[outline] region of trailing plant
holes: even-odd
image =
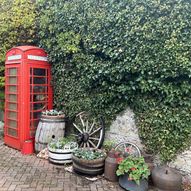
[[[147,164],[145,162],[143,157],[137,157],[137,158],[130,156],[126,157],[128,158],[121,159],[123,158],[118,158],[119,163],[118,168],[116,172],[117,176],[122,176],[120,175],[128,174],[128,180],[130,180],[135,181],[139,186],[141,178],[142,179],[148,179],[149,174],[150,176],[150,171]]]
[[[88,160],[92,160],[97,159],[104,158],[106,157],[106,153],[104,151],[100,150],[96,150],[88,149],[80,148],[76,150],[75,150],[73,154],[75,157],[82,159]]]
[[[76,140],[72,137],[64,137],[57,140],[54,140],[54,139],[49,143],[49,147],[52,149],[64,149],[68,148],[72,150],[73,149],[77,148],[78,147],[76,142],[73,140]]]
[[[48,110],[42,111],[42,115],[51,116],[59,116],[64,115],[64,112],[63,111],[59,111],[52,109],[50,110]]]
[[[140,135],[149,150],[154,152],[160,154],[162,161],[170,160],[181,150],[190,145],[191,129],[191,101],[191,59],[190,55],[191,49],[191,5],[189,0],[168,0],[164,1],[152,0],[139,1],[139,0],[120,1],[116,0],[107,0],[103,1],[95,0],[73,0],[69,1],[47,0],[38,0],[38,7],[40,15],[39,24],[39,36],[41,46],[47,50],[52,64],[52,68],[54,91],[54,104],[59,110],[64,106],[67,115],[72,116],[81,111],[88,111],[95,116],[104,115],[107,125],[122,111],[129,106],[135,111]]]

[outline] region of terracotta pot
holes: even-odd
[[[126,174],[119,177],[119,185],[126,190],[131,191],[147,191],[148,189],[148,181],[145,179],[140,180],[140,184],[139,185],[135,183],[137,182],[130,180],[128,180],[128,174]]]

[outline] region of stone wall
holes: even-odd
[[[181,153],[177,155],[176,159],[169,164],[169,166],[177,169],[184,175],[188,175],[187,176],[190,180],[191,182],[191,146],[190,148]]]
[[[143,148],[143,144],[142,146],[141,141],[138,134],[138,130],[135,124],[134,115],[133,111],[129,108],[126,109],[126,110],[119,115],[117,117],[115,121],[114,120],[110,127],[110,128],[106,133],[105,140],[113,140],[117,143],[124,141],[128,141],[133,143],[135,144],[141,149]]]

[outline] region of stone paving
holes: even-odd
[[[0,145],[0,191],[122,191],[123,189],[119,187],[117,183],[112,183],[107,181],[102,177],[96,181],[93,182],[88,180],[81,176],[71,173],[65,171],[63,166],[59,166],[51,164],[46,160],[37,158],[36,155],[23,155],[18,151],[14,149],[8,147],[4,145],[1,140]]]

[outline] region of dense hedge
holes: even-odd
[[[98,0],[74,0],[66,1],[50,0],[40,0],[38,3],[40,15],[39,29],[40,45],[48,51],[53,65],[53,78],[55,97],[55,105],[59,108],[64,107],[68,115],[71,116],[80,111],[87,110],[96,116],[104,115],[108,122],[115,118],[118,113],[122,111],[129,105],[136,113],[139,130],[141,136],[148,149],[154,152],[159,152],[162,160],[170,160],[179,151],[189,145],[191,134],[191,39],[191,4],[189,0],[127,0],[106,0],[102,1]]]
[[[31,0],[0,0],[0,88],[4,88],[4,67],[5,55],[6,51],[14,46],[17,46],[25,44],[33,44],[36,40],[36,15],[37,17],[35,5]]]

